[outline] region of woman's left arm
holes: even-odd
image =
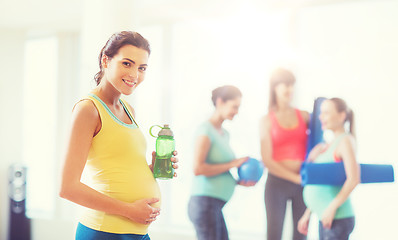
[[[307,126],[308,128],[310,120],[310,116],[309,112],[301,110],[300,112],[303,119]]]
[[[340,191],[337,195],[329,205],[325,211],[322,218],[322,223],[325,228],[330,228],[336,212],[339,207],[346,201],[351,193],[354,189],[360,182],[360,167],[356,160],[355,147],[355,141],[353,136],[349,135],[344,137],[336,150],[336,155],[343,160],[346,176],[346,180],[343,185]]]

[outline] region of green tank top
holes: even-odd
[[[332,201],[337,195],[341,191],[342,186],[325,185],[306,185],[303,191],[303,195],[304,201],[307,207],[321,219],[323,213]],[[346,134],[340,134],[331,144],[326,151],[321,154],[315,159],[314,163],[326,163],[335,162],[334,158],[334,154],[337,147]],[[344,218],[353,217],[354,213],[350,198],[348,198],[337,210],[334,219],[340,219]]]
[[[195,176],[193,180],[193,184],[191,194],[195,196],[207,196],[215,198],[220,199],[227,202],[232,196],[236,185],[236,181],[230,172],[226,170],[226,172],[220,174],[212,177],[207,177],[203,175]],[[198,129],[196,133],[196,137],[201,136],[206,136],[210,139],[211,145],[208,153],[206,159],[206,163],[211,164],[215,164],[226,163],[231,161],[235,159],[235,155],[232,150],[229,144],[229,133],[223,128],[223,134],[218,133],[217,131],[209,121],[205,121]]]

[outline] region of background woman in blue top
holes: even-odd
[[[313,212],[319,217],[319,230],[320,240],[346,240],[353,230],[355,222],[354,214],[349,196],[356,186],[360,181],[360,169],[356,160],[355,149],[355,139],[353,135],[353,113],[348,108],[344,100],[337,98],[333,98],[322,102],[320,118],[322,124],[322,128],[332,130],[334,134],[334,140],[329,144],[319,144],[310,152],[309,159],[317,163],[337,162],[343,161],[344,166],[347,178],[343,186],[321,185],[306,185],[304,189],[304,201],[308,208],[298,223],[298,230],[303,234],[307,234],[309,221],[311,212]],[[350,133],[346,133],[344,125],[347,120],[350,124]]]
[[[215,111],[209,120],[203,123],[199,128],[197,132],[195,147],[194,164],[194,171],[195,177],[193,181],[192,194],[188,207],[188,214],[190,219],[194,225],[197,235],[198,240],[228,240],[228,233],[222,212],[222,208],[231,197],[233,193],[236,181],[229,171],[231,168],[238,167],[248,159],[248,157],[236,158],[229,144],[229,133],[221,126],[225,120],[232,120],[239,110],[242,95],[239,89],[233,86],[222,86],[213,90],[212,95],[212,100],[215,107]],[[247,186],[251,186],[255,184],[254,182],[242,182],[238,184]]]

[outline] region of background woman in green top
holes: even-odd
[[[309,160],[318,163],[336,162],[343,161],[344,166],[347,178],[342,186],[322,185],[306,185],[304,189],[304,201],[308,208],[298,223],[298,230],[303,234],[307,234],[310,216],[312,211],[319,217],[319,230],[320,240],[343,240],[347,239],[353,230],[355,223],[354,214],[349,196],[356,186],[360,181],[360,169],[356,160],[355,147],[355,139],[353,133],[353,113],[348,108],[344,100],[337,98],[332,98],[322,102],[320,118],[322,124],[322,128],[332,130],[334,134],[334,140],[329,144],[320,144],[314,147],[309,156]],[[347,120],[350,124],[350,133],[346,133],[344,125]]]
[[[229,144],[229,133],[221,126],[225,120],[232,120],[239,110],[242,95],[239,89],[233,86],[222,86],[213,90],[212,95],[212,100],[215,107],[215,111],[208,121],[204,122],[198,129],[196,136],[194,163],[194,171],[195,177],[193,181],[192,192],[188,207],[188,214],[190,219],[193,223],[196,231],[198,240],[228,240],[228,233],[222,212],[222,208],[231,197],[233,193],[236,181],[229,171],[232,168],[241,166],[249,157],[236,158]],[[247,186],[251,186],[255,184],[254,182],[240,182],[239,184]]]

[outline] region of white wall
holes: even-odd
[[[8,206],[9,202],[7,193],[8,183],[8,168],[10,164],[22,161],[22,153],[20,147],[22,142],[23,94],[23,83],[24,37],[24,31],[18,31],[10,29],[0,29],[1,34],[0,55],[0,103],[2,104],[0,122],[0,239],[6,239],[8,223]]]

